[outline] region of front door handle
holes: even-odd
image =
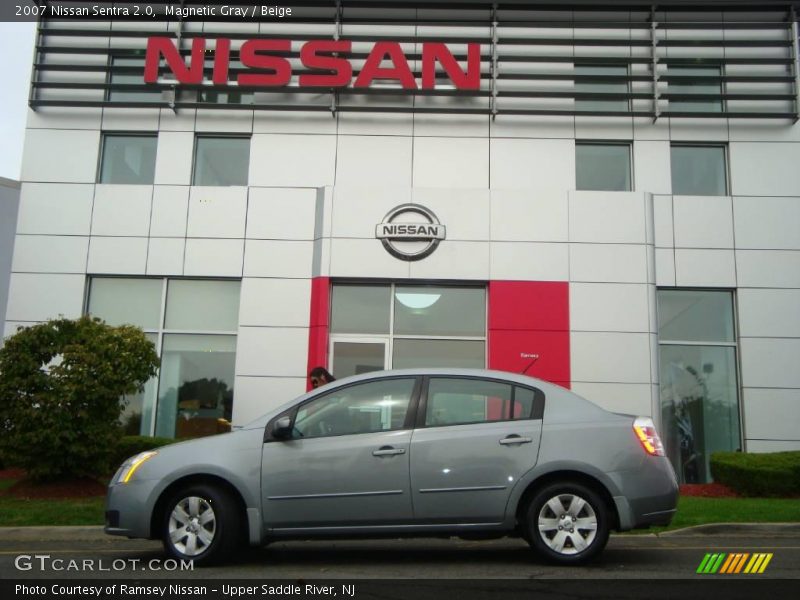
[[[532,443],[532,438],[522,437],[516,434],[512,434],[501,440],[498,442],[502,445],[512,445],[521,444]]]
[[[384,446],[372,452],[372,456],[387,456],[404,454],[407,451],[403,448],[396,448],[389,446]]]

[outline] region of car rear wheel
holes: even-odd
[[[163,526],[163,544],[168,554],[179,560],[191,560],[198,566],[215,563],[235,552],[240,544],[241,516],[235,501],[228,492],[210,485],[195,485],[184,488],[172,496],[166,505]]]
[[[598,555],[606,545],[609,534],[608,509],[600,496],[588,487],[578,483],[562,482],[548,485],[537,492],[530,503],[527,513],[527,538],[534,549],[549,560],[562,564],[578,564],[583,563]]]

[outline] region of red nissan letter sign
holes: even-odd
[[[354,83],[354,87],[369,87],[373,79],[392,79],[399,80],[404,89],[416,89],[417,86],[405,56],[399,43],[395,42],[377,42],[370,53],[359,75]],[[381,68],[380,64],[387,56],[394,64],[394,68]]]
[[[422,52],[422,89],[431,89],[435,88],[435,65],[437,61],[441,64],[447,74],[457,89],[480,89],[480,45],[476,43],[468,43],[467,70],[465,74],[453,55],[444,43],[424,42]]]
[[[289,52],[291,48],[291,40],[284,40],[251,39],[243,44],[240,51],[240,60],[244,66],[259,69],[270,69],[275,73],[247,74],[239,74],[238,83],[245,86],[285,86],[291,81],[291,66],[288,60],[282,57],[261,53],[280,51]]]
[[[194,38],[192,42],[191,61],[191,66],[187,67],[176,46],[171,38],[161,37],[150,37],[147,42],[144,77],[145,83],[157,83],[160,59],[164,57],[168,66],[174,74],[179,83],[190,84],[200,84],[203,80],[205,42],[204,38]]]
[[[302,65],[312,69],[323,69],[333,71],[329,74],[301,74],[299,78],[299,84],[302,88],[306,86],[313,87],[344,87],[350,84],[352,76],[352,67],[346,58],[322,55],[319,53],[350,52],[353,43],[346,40],[335,41],[331,40],[312,40],[303,45],[300,54]]]

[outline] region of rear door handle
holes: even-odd
[[[372,452],[372,456],[387,456],[404,454],[407,451],[403,448],[396,448],[389,446],[384,446]]]
[[[516,434],[512,434],[501,440],[498,442],[502,445],[512,445],[521,444],[532,443],[532,438],[522,437]]]

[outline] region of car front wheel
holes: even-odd
[[[609,534],[609,521],[607,507],[601,497],[588,487],[577,483],[562,482],[546,486],[537,492],[530,503],[527,513],[527,536],[532,547],[549,560],[561,564],[578,564],[583,563],[598,555],[606,545]]]
[[[240,543],[241,519],[235,501],[226,491],[209,485],[195,485],[182,489],[171,497],[166,506],[163,525],[163,543],[168,554],[179,560],[192,560],[196,565],[201,566],[217,562],[235,552]]]

